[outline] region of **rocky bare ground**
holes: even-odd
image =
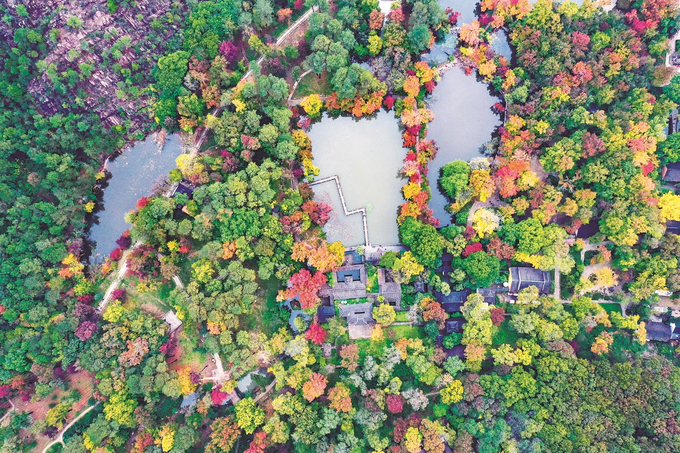
[[[37,63],[41,77],[34,78],[29,87],[41,112],[47,114],[70,111],[96,112],[108,127],[126,123],[131,131],[143,129],[154,121],[148,107],[153,102],[148,87],[152,82],[151,72],[156,61],[168,48],[179,43],[182,19],[185,9],[183,2],[166,0],[146,0],[138,2],[115,0],[119,7],[115,13],[111,13],[106,0],[7,0],[6,7],[13,19],[0,21],[0,38],[13,43],[17,28],[27,28],[39,31],[48,47],[47,54]],[[16,15],[17,7],[23,3],[29,16]],[[83,69],[82,64],[92,65],[91,73]],[[73,17],[77,18],[83,23],[73,27]]]

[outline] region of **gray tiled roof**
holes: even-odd
[[[671,326],[660,322],[651,321],[646,324],[647,336],[647,340],[657,341],[661,341],[666,342],[670,341],[672,332],[671,331]]]
[[[530,286],[536,286],[538,289],[540,294],[545,294],[549,293],[551,280],[549,272],[527,267],[510,267],[511,280],[509,290],[510,293],[517,293],[521,290]]]

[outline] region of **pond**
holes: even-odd
[[[94,222],[90,229],[89,240],[92,244],[93,250],[91,258],[91,262],[102,262],[117,246],[115,242],[131,225],[126,222],[124,217],[127,212],[135,208],[137,200],[144,196],[151,194],[154,184],[166,177],[170,171],[176,167],[175,160],[184,151],[178,134],[168,135],[164,147],[160,151],[158,145],[154,140],[154,136],[150,136],[107,163],[106,168],[112,174],[104,191],[102,206],[95,216]]]
[[[375,245],[390,245],[399,244],[397,221],[398,206],[403,202],[401,191],[404,181],[398,176],[406,151],[402,146],[402,139],[397,120],[392,112],[381,111],[371,117],[365,117],[357,120],[350,117],[331,118],[326,116],[312,127],[309,133],[311,139],[315,165],[321,169],[315,181],[337,175],[348,211],[365,208],[367,221],[369,242]],[[345,216],[335,181],[331,180],[314,186],[315,198],[333,206],[334,214],[324,229],[330,242],[340,240],[346,246],[364,245],[363,221],[361,213]]]
[[[450,224],[451,215],[444,209],[448,202],[446,197],[440,192],[436,183],[442,166],[456,159],[469,161],[473,157],[482,157],[480,150],[484,144],[490,140],[492,132],[500,123],[500,117],[492,112],[491,108],[499,99],[490,95],[486,84],[478,82],[474,75],[466,76],[462,69],[454,67],[443,75],[441,80],[427,102],[435,117],[428,127],[428,139],[434,140],[439,148],[437,155],[429,165],[428,173],[432,196],[429,205],[443,226]]]

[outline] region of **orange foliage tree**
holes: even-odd
[[[318,272],[313,275],[306,269],[303,269],[293,275],[289,281],[287,289],[279,291],[276,300],[280,302],[288,299],[297,297],[303,309],[314,308],[319,303],[318,292],[322,286],[326,283],[326,276],[322,272]]]
[[[327,377],[321,374],[317,373],[313,373],[308,381],[304,383],[302,389],[304,398],[310,402],[318,397],[323,395],[328,382]]]
[[[349,412],[352,407],[351,395],[350,390],[344,383],[339,383],[329,391],[330,407],[335,410],[339,412]]]

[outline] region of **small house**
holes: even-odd
[[[458,312],[467,299],[467,298],[470,293],[469,289],[466,289],[462,291],[453,291],[446,295],[440,292],[434,292],[435,299],[440,303],[442,307],[447,313]]]
[[[517,295],[520,290],[531,286],[535,286],[538,288],[539,294],[544,295],[548,294],[550,290],[551,278],[549,272],[537,269],[526,267],[511,267],[508,285],[509,289],[509,294]]]
[[[676,163],[671,163],[664,166],[661,170],[661,176],[663,181],[667,183],[673,184],[677,184],[680,180],[680,162],[674,162]]]
[[[174,197],[177,193],[185,194],[189,198],[191,198],[195,188],[192,184],[182,181],[181,181],[172,185],[166,194],[167,197]]]
[[[426,285],[424,282],[419,281],[414,283],[414,287],[416,291],[416,292],[421,293],[427,292]]]
[[[337,281],[341,283],[349,283],[361,281],[360,278],[360,269],[350,269],[348,270],[339,270],[337,273]]]
[[[666,222],[666,232],[669,233],[673,234],[680,235],[680,221],[679,221],[670,220]]]
[[[482,296],[484,300],[484,302],[490,305],[496,304],[497,300],[496,297],[498,293],[503,293],[508,292],[506,288],[488,288],[477,288],[476,293]]]
[[[647,341],[655,341],[668,342],[671,340],[673,333],[673,329],[670,325],[659,322],[649,321],[645,327],[647,331]]]
[[[348,325],[371,325],[375,323],[372,316],[373,306],[373,302],[364,302],[366,303],[350,304],[342,304],[338,306],[339,310],[339,316],[347,318]]]
[[[445,325],[445,331],[446,335],[450,335],[452,333],[463,333],[463,326],[466,322],[466,320],[462,318],[453,318],[446,320]]]
[[[680,340],[680,325],[676,325],[673,323],[671,323],[672,332],[671,335],[671,340]]]
[[[388,272],[384,269],[378,269],[378,273],[379,295],[385,298],[385,301],[395,308],[397,310],[401,310],[401,302],[402,296],[401,285],[395,282],[390,272]]]
[[[598,233],[599,233],[599,225],[597,219],[593,219],[587,224],[582,225],[576,232],[576,237],[579,238],[586,239],[591,237]]]
[[[444,311],[448,314],[460,312],[464,303],[441,303],[441,306]]]
[[[329,322],[327,321],[335,316],[335,311],[334,307],[324,305],[320,305],[317,310],[317,316],[319,324]]]
[[[349,251],[345,252],[345,264],[350,265],[362,264],[363,262],[363,257],[355,250],[353,251]]]
[[[348,299],[362,298],[367,296],[366,284],[367,280],[365,265],[358,265],[344,266],[335,271],[335,278],[336,282],[333,288],[333,300]]]

